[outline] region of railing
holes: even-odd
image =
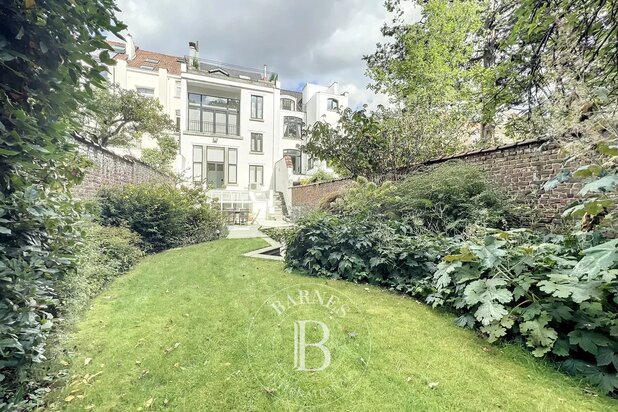
[[[201,122],[198,120],[193,121],[189,121],[188,127],[188,131],[195,132],[215,134],[225,135],[229,135],[238,136],[238,126],[235,124],[218,123],[208,122]]]

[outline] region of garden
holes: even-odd
[[[338,175],[355,179],[353,185],[322,200],[320,209],[301,217],[288,229],[267,230],[284,250],[284,262],[255,259],[244,255],[266,245],[262,239],[226,239],[228,227],[204,191],[178,179],[178,183],[127,184],[120,187],[102,187],[93,199],[76,200],[71,193],[90,170],[72,137],[81,133],[104,143],[137,141],[146,132],[159,140],[160,146],[145,153],[148,164],[169,175],[178,144],[168,133],[175,125],[161,110],[160,104],[135,92],[108,88],[107,68],[115,63],[108,36],[121,38],[125,28],[114,0],[84,0],[78,2],[8,0],[0,5],[0,410],[615,410],[618,395],[618,239],[616,191],[618,189],[617,4],[600,0],[541,2],[429,1],[413,2],[421,17],[412,23],[405,18],[405,0],[386,0],[386,9],[394,18],[381,29],[386,41],[365,58],[371,90],[388,94],[392,105],[369,110],[367,107],[340,109],[338,126],[319,120],[303,133],[302,151],[329,164]],[[427,161],[465,148],[497,145],[502,137],[516,141],[529,138],[549,139],[561,148],[563,168],[549,181],[538,184],[539,194],[556,190],[561,184],[576,182],[572,200],[554,226],[539,225],[532,198],[511,198],[492,178],[476,167],[456,161],[427,166]],[[278,291],[299,288],[298,302],[288,296],[289,310],[305,300],[311,316],[326,307],[327,318],[340,322],[333,331],[335,373],[296,367],[287,387],[268,384],[269,375],[279,376],[281,364],[270,360],[296,360],[301,348],[326,350],[321,341],[305,346],[305,324],[294,323],[294,345],[279,345],[288,316],[279,321],[281,302],[267,304]],[[303,285],[331,290],[331,299],[310,301]],[[352,301],[337,314],[331,307],[335,294]],[[273,329],[259,322],[264,305],[276,323]],[[333,175],[324,171],[303,183],[318,182]],[[389,181],[400,170],[413,167],[414,173]],[[328,402],[316,405],[314,394],[328,395]],[[280,334],[267,342],[251,336]]]

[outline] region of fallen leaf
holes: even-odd
[[[91,410],[96,406],[93,404],[89,404],[91,405],[87,405],[85,408],[86,411]]]
[[[91,364],[90,363],[92,360],[92,358],[85,358],[84,362],[84,366],[85,365]]]
[[[275,395],[277,391],[276,389],[267,387],[265,387],[263,388],[266,393],[272,396],[273,395]]]
[[[75,399],[75,396],[71,395],[67,396],[64,400],[65,402],[69,403]]]
[[[440,382],[432,382],[428,383],[429,390],[430,389],[434,389],[438,387],[439,383]]]
[[[145,402],[144,407],[148,409],[152,407],[154,403],[154,398],[151,398],[149,399]]]
[[[354,332],[350,332],[349,334],[348,332],[348,336],[352,338],[354,338],[358,336],[358,333]]]

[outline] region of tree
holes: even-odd
[[[167,135],[159,138],[158,144],[158,148],[147,148],[142,150],[141,160],[154,168],[164,172],[171,172],[172,163],[176,156],[178,148],[178,142],[174,137]]]
[[[2,75],[0,82],[0,353],[0,409],[25,409],[20,397],[26,392],[27,370],[30,365],[45,360],[45,340],[56,311],[54,289],[65,273],[72,269],[72,248],[80,237],[75,224],[80,212],[70,199],[69,189],[81,179],[84,164],[70,138],[70,133],[78,126],[72,119],[72,114],[88,101],[93,89],[104,84],[104,64],[114,64],[109,55],[110,47],[105,40],[106,35],[119,33],[124,27],[113,14],[118,10],[112,0],[85,0],[77,2],[59,1],[7,0],[0,3],[0,64]]]
[[[316,122],[309,132],[308,142],[302,147],[304,151],[319,159],[324,160],[340,174],[356,176],[373,177],[437,156],[454,152],[460,146],[458,137],[465,133],[465,124],[454,121],[449,117],[441,117],[435,112],[428,116],[437,115],[438,121],[434,118],[425,122],[423,117],[427,114],[422,110],[415,112],[413,107],[404,111],[396,110],[387,110],[382,107],[371,113],[366,108],[356,111],[347,108],[342,112],[337,128],[333,127],[325,122]]]
[[[140,95],[137,91],[122,89],[117,85],[113,85],[108,88],[101,89],[94,92],[94,97],[85,109],[80,112],[80,117],[83,121],[84,125],[82,132],[93,141],[103,146],[129,147],[140,141],[145,134],[158,141],[168,136],[168,132],[173,131],[175,126],[171,118],[163,112],[163,107],[157,99]]]
[[[482,63],[473,60],[474,51],[473,36],[481,29],[480,4],[477,0],[431,0],[424,2],[421,21],[411,24],[405,22],[399,0],[386,2],[387,9],[395,14],[392,24],[383,26],[382,33],[390,42],[377,44],[377,52],[364,58],[368,66],[367,74],[373,81],[369,88],[388,94],[395,101],[422,118],[423,122],[435,123],[424,132],[440,131],[437,125],[456,121],[466,123],[477,121],[480,115],[480,107],[477,94],[483,74]],[[439,136],[428,135],[424,138],[437,140]]]

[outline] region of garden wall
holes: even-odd
[[[558,173],[563,167],[563,159],[556,144],[545,139],[538,139],[464,153],[432,160],[422,164],[399,170],[395,173],[384,176],[379,180],[398,180],[428,165],[441,163],[455,159],[478,166],[492,180],[508,194],[529,204],[537,210],[541,224],[557,223],[561,212],[574,198],[580,186],[575,183],[566,183],[551,191],[545,193],[542,189],[543,184]],[[318,207],[321,199],[328,194],[335,192],[350,184],[351,179],[346,179],[292,187],[292,209],[296,216]]]
[[[118,186],[126,184],[138,184],[148,182],[162,182],[172,185],[175,183],[174,178],[158,171],[144,163],[136,159],[119,155],[110,150],[100,146],[88,140],[78,137],[74,137],[79,147],[79,151],[94,163],[88,170],[83,182],[79,185],[73,188],[72,193],[76,198],[85,199],[94,197],[99,189],[105,187]]]

